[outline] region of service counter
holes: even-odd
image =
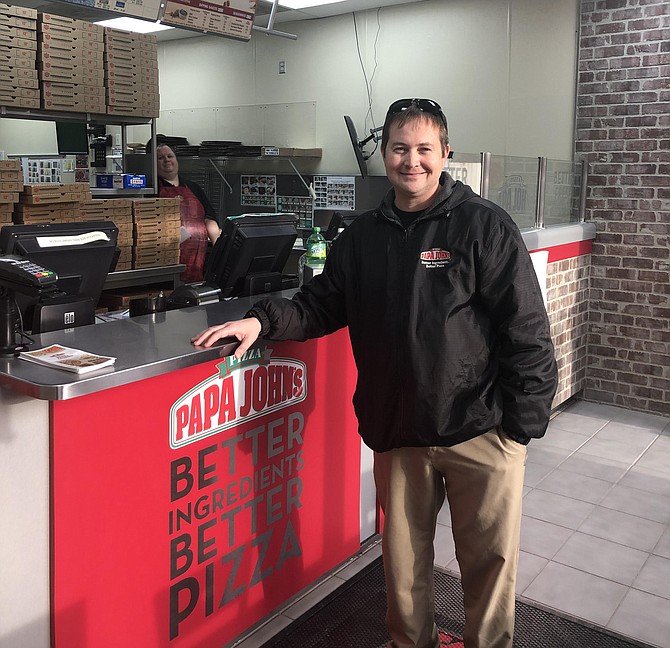
[[[308,343],[259,343],[237,363],[230,357],[236,342],[206,350],[193,347],[189,338],[208,326],[243,316],[253,300],[237,300],[116,321],[36,336],[36,349],[54,342],[117,358],[115,366],[82,376],[14,359],[0,359],[0,502],[3,520],[0,541],[3,563],[0,581],[0,645],[67,648],[224,646],[360,549],[360,443],[351,404],[355,373],[346,331]]]
[[[306,343],[258,343],[239,363],[230,358],[236,342],[205,350],[193,347],[189,338],[206,327],[243,316],[254,300],[245,298],[36,336],[36,348],[56,343],[118,358],[114,367],[80,376],[14,359],[0,359],[0,506],[2,511],[0,597],[0,647],[110,648],[120,646],[199,648],[225,646],[353,554],[374,525],[374,491],[369,489],[371,461],[361,449],[351,402],[356,374],[346,330]],[[571,325],[581,313],[594,225],[580,224],[523,233],[543,286],[553,328]],[[561,376],[567,385],[557,398],[573,392],[572,355],[582,343],[583,333],[556,346]]]

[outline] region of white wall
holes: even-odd
[[[298,35],[296,41],[253,32],[249,43],[208,36],[162,42],[159,46],[161,113],[157,132],[187,137],[195,145],[204,139],[233,139],[247,144],[322,147],[324,155],[318,170],[325,173],[358,173],[342,116],[351,115],[362,139],[374,125],[381,126],[388,103],[400,97],[425,96],[439,101],[448,116],[452,149],[465,153],[489,151],[495,154],[570,160],[573,156],[576,52],[578,0],[427,0],[321,19],[277,24],[277,29]],[[0,120],[0,147],[10,152],[48,152],[43,150],[13,151],[11,141],[25,149],[31,139],[16,136],[18,121],[11,122],[9,139],[6,120]],[[362,59],[372,95],[373,122],[368,112],[366,82],[359,58],[354,20]],[[128,141],[147,141],[149,129],[129,129]],[[369,162],[371,174],[384,174],[379,152]],[[279,75],[279,60],[286,61],[287,74]]]
[[[498,154],[572,159],[576,52],[577,8],[576,0],[428,0],[420,2],[316,20],[279,24],[278,29],[298,35],[297,41],[254,33],[249,45],[211,37],[166,42],[160,46],[161,94],[162,116],[158,131],[187,137],[196,144],[200,139],[241,139],[247,144],[317,146],[323,149],[322,171],[330,173],[355,173],[356,166],[344,125],[343,114],[351,115],[362,139],[373,125],[367,113],[367,92],[356,43],[355,17],[362,60],[371,86],[374,125],[381,125],[388,104],[399,97],[428,96],[441,103],[448,117],[452,147],[459,152],[476,153],[485,150]],[[255,104],[256,108],[246,110],[248,116],[266,105],[285,108],[275,112],[271,126],[257,121],[249,140],[234,133],[250,134],[243,124],[229,119],[225,138],[218,124],[215,107],[234,107]],[[315,103],[314,114],[297,121],[289,118],[302,103]],[[376,154],[369,163],[372,174],[384,174],[380,155]],[[280,131],[288,142],[262,141],[261,136]],[[287,74],[278,74],[279,60],[286,61]],[[201,85],[191,80],[196,73],[208,83]],[[312,119],[316,128],[311,142]]]
[[[511,155],[532,156],[541,155],[552,159],[571,160],[574,147],[574,129],[577,46],[577,37],[579,26],[579,3],[569,0],[554,2],[546,0],[514,0],[511,6],[511,57],[508,108],[510,117],[507,132]]]

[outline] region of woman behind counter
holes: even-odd
[[[180,214],[182,230],[182,240],[180,246],[180,264],[186,265],[186,270],[179,276],[184,283],[203,281],[205,260],[209,243],[214,244],[221,232],[214,209],[201,187],[197,183],[179,178],[179,165],[175,152],[168,143],[158,141],[156,149],[159,193],[158,197],[181,197]],[[150,143],[146,151],[150,151]]]

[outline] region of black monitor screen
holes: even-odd
[[[367,175],[367,164],[360,145],[359,144],[358,136],[352,120],[350,116],[345,115],[344,118],[350,140],[361,175],[364,179]]]
[[[277,290],[281,280],[282,273],[297,237],[296,219],[293,215],[284,214],[280,215],[249,215],[225,218],[222,228],[222,232],[211,253],[205,275],[205,282],[214,284],[220,288],[222,298],[233,297],[268,292],[267,287],[271,283],[271,290]]]
[[[56,133],[58,153],[62,155],[67,154],[88,154],[89,150],[87,127],[87,123],[69,122],[56,122]]]
[[[0,232],[0,251],[24,257],[48,269],[55,271],[59,277],[56,287],[66,295],[88,298],[96,305],[99,299],[109,272],[113,271],[118,255],[117,245],[118,229],[114,224],[107,221],[93,221],[77,223],[60,223],[13,225],[3,226]],[[23,307],[31,304],[19,304]]]
[[[332,215],[327,229],[324,236],[327,240],[333,240],[337,235],[340,229],[343,229],[350,225],[359,214],[364,212],[347,212],[335,211]]]

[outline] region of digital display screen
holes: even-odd
[[[62,155],[67,154],[88,154],[89,150],[87,127],[86,123],[68,122],[56,122],[56,133],[58,153]]]

